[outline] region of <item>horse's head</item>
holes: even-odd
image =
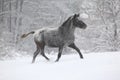
[[[84,21],[77,19],[79,18],[79,14],[74,14],[73,19],[72,17],[73,23],[73,25],[76,27],[84,29],[88,26],[83,22]]]

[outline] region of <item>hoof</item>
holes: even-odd
[[[81,54],[80,59],[83,59],[83,56]]]
[[[55,60],[55,62],[58,62],[60,60]]]
[[[79,58],[83,59],[85,58],[81,57]]]
[[[50,59],[48,58],[45,59],[48,61],[50,61]]]

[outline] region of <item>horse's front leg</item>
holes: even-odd
[[[61,47],[59,47],[59,52],[57,58],[55,62],[58,62],[61,56],[63,50],[63,46]]]
[[[82,58],[83,60],[83,56],[78,47],[73,43],[69,45],[69,47],[75,49],[79,54],[81,59]]]

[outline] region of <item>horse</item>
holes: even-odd
[[[61,26],[54,28],[47,28],[39,29],[34,31],[28,32],[30,33],[24,34],[20,37],[23,38],[27,37],[30,34],[34,34],[34,41],[36,45],[36,49],[37,48],[35,52],[34,53],[32,61],[33,64],[35,61],[36,56],[40,53],[46,60],[49,60],[49,58],[45,55],[44,50],[45,46],[54,47],[58,48],[58,52],[59,51],[57,56],[57,60],[56,58],[55,62],[58,62],[61,57],[61,56],[63,49],[63,48],[68,47],[69,47],[75,50],[79,53],[80,58],[83,59],[83,56],[79,49],[75,44],[74,41],[75,41],[75,37],[74,33],[76,28],[86,29],[87,25],[81,20],[79,18],[79,14],[75,14],[71,16],[67,19],[67,20],[63,22]]]

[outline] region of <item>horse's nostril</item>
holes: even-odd
[[[82,28],[86,29],[88,27],[86,25]]]
[[[85,25],[85,28],[87,28],[87,25]]]

